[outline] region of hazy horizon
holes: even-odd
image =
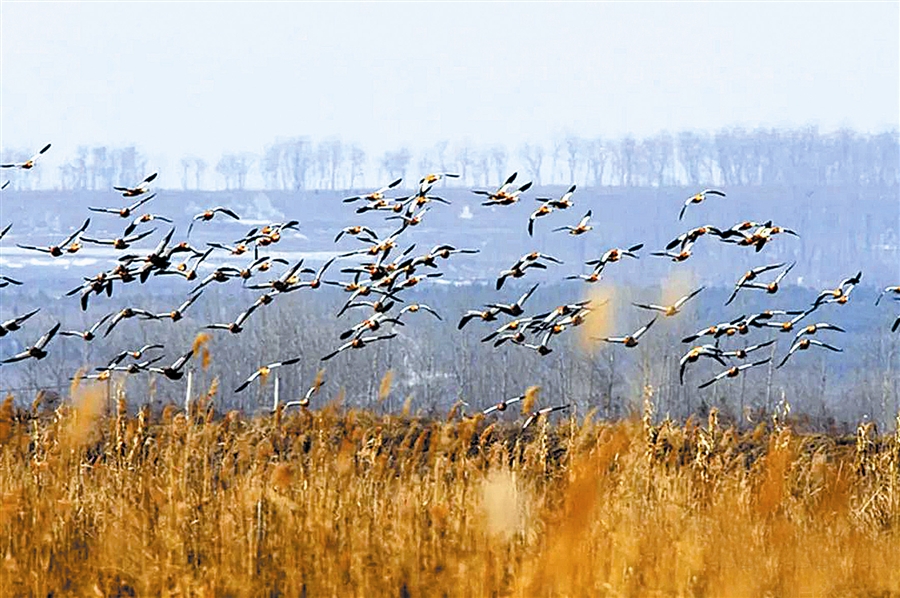
[[[82,146],[137,146],[148,159],[148,169],[162,171],[161,186],[177,187],[179,159],[198,155],[212,165],[225,152],[261,153],[274,141],[306,135],[317,142],[331,137],[362,146],[370,162],[385,151],[406,147],[418,153],[442,140],[475,146],[501,144],[513,150],[525,141],[547,143],[570,134],[586,138],[646,137],[661,131],[818,127],[821,133],[847,128],[868,134],[900,127],[900,4],[785,4],[340,4],[80,4],[3,2],[0,11],[0,149],[55,146],[43,162],[52,174]]]

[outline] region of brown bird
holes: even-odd
[[[361,200],[369,202],[377,202],[385,199],[385,194],[390,190],[398,186],[402,182],[402,178],[398,178],[387,185],[380,188],[373,192],[366,195],[359,195],[350,197],[343,199],[343,203],[352,203]]]
[[[576,189],[576,185],[572,185],[559,199],[547,198],[537,198],[537,201],[541,201],[555,209],[564,210],[574,206],[574,202],[571,199]]]
[[[593,226],[589,224],[590,219],[592,214],[592,210],[588,210],[578,224],[573,226],[571,225],[564,226],[553,229],[554,232],[567,231],[569,235],[576,236],[583,234],[593,229]]]
[[[704,201],[709,195],[725,197],[725,193],[714,189],[706,189],[688,198],[685,201],[677,219],[681,220],[688,206],[692,204],[698,204]]]
[[[23,249],[39,251],[45,253],[47,253],[53,257],[61,257],[65,252],[74,253],[80,249],[81,245],[75,241],[89,226],[91,219],[87,218],[80,228],[73,233],[58,245],[52,245],[48,247],[39,247],[27,245],[17,244],[17,246]]]
[[[771,358],[767,358],[760,361],[733,366],[716,375],[714,378],[698,386],[698,390],[711,385],[726,377],[731,378],[737,377],[741,372],[754,367],[762,365],[771,361]]]
[[[556,406],[543,408],[539,410],[532,412],[526,420],[522,428],[523,431],[532,425],[540,418],[556,411],[569,409],[572,405],[570,404]]]
[[[342,345],[336,350],[321,358],[321,361],[326,361],[332,358],[342,351],[350,349],[360,349],[369,344],[381,340],[387,340],[395,337],[397,333],[390,333],[390,334],[368,337],[364,337],[362,336],[354,338],[350,341]]]
[[[428,174],[419,180],[419,188],[418,192],[420,195],[424,195],[428,193],[435,183],[446,178],[459,178],[460,175],[455,173],[434,173],[432,174]]]
[[[239,315],[234,322],[223,324],[214,324],[204,327],[207,329],[220,329],[227,330],[233,334],[239,334],[243,329],[243,325],[244,323],[258,306],[258,302],[256,302]]]
[[[710,225],[704,225],[692,229],[680,235],[673,240],[669,242],[665,248],[667,251],[672,250],[680,244],[683,250],[686,246],[694,244],[699,238],[707,233],[717,235],[721,235],[722,233],[719,229]]]
[[[40,151],[24,162],[22,163],[14,163],[0,164],[0,168],[9,168],[30,169],[34,167],[36,159],[43,154],[48,151],[51,146],[49,143],[40,150]]]
[[[238,394],[256,379],[262,377],[263,381],[270,374],[272,370],[282,366],[296,364],[303,358],[301,356],[262,366],[258,369],[233,391]]]
[[[187,362],[193,355],[193,349],[180,357],[171,365],[163,368],[148,368],[148,371],[161,374],[171,380],[178,380],[182,378],[184,374],[183,369]]]
[[[549,215],[555,209],[547,203],[543,203],[534,211],[533,211],[529,217],[528,227],[527,228],[529,236],[533,236],[533,230],[534,224],[537,218],[543,217]]]
[[[596,271],[600,273],[606,264],[619,261],[623,257],[630,257],[636,259],[640,257],[635,253],[645,245],[641,243],[632,246],[626,249],[617,248],[613,248],[607,251],[598,259],[585,262],[585,265],[594,266]]]
[[[86,237],[81,238],[85,242],[101,245],[109,245],[118,250],[123,250],[128,248],[132,244],[154,233],[156,229],[155,228],[135,235],[119,237],[112,239],[97,239]]]
[[[156,194],[152,194],[133,203],[128,206],[121,208],[108,208],[88,207],[88,210],[93,212],[114,214],[126,219],[131,217],[134,212],[139,208],[156,197]]]
[[[789,332],[793,331],[795,325],[801,320],[814,311],[815,307],[811,309],[801,312],[789,320],[778,322],[766,321],[761,325],[768,327],[775,328],[782,332]]]
[[[747,346],[746,347],[722,352],[722,356],[729,357],[734,357],[740,359],[746,359],[750,353],[774,344],[778,339],[772,339],[765,342]]]
[[[184,318],[184,312],[202,295],[203,291],[199,291],[191,295],[175,309],[173,311],[156,314],[151,318],[144,317],[143,319],[155,319],[159,320],[166,319],[171,319],[174,323]]]
[[[755,280],[759,275],[768,271],[782,267],[785,263],[778,263],[776,264],[771,264],[751,269],[744,273],[744,275],[739,279],[735,285],[734,291],[724,305],[729,305],[734,299],[741,288],[747,283]]]
[[[21,361],[29,358],[33,358],[37,360],[43,359],[47,354],[45,347],[54,336],[60,327],[61,323],[58,323],[41,337],[35,344],[21,352],[9,358],[4,359],[1,363],[11,363]]]
[[[97,330],[110,318],[115,314],[110,313],[102,317],[99,321],[95,323],[86,330],[82,331],[70,330],[72,331],[61,331],[58,333],[62,336],[80,337],[87,342],[92,341],[96,336]]]
[[[487,322],[494,321],[497,319],[497,315],[500,313],[498,309],[494,308],[489,308],[484,310],[468,310],[461,318],[458,325],[458,329],[461,329],[473,319],[477,318]]]
[[[807,336],[816,334],[819,330],[831,330],[839,332],[845,332],[845,330],[838,326],[828,323],[821,322],[819,323],[806,326],[795,334],[795,341],[802,336]]]
[[[509,406],[525,399],[526,394],[523,394],[512,398],[503,400],[483,410],[481,414],[488,415],[494,412],[505,412]]]
[[[681,384],[683,384],[683,377],[687,364],[696,362],[701,357],[708,357],[714,359],[724,366],[728,365],[722,357],[723,351],[715,345],[706,344],[691,348],[680,360],[680,373],[679,375]]]
[[[741,288],[758,289],[765,290],[767,294],[775,294],[779,289],[779,284],[792,269],[795,266],[796,262],[792,262],[789,266],[779,273],[773,281],[769,283],[749,282],[744,282],[738,286]]]
[[[776,369],[782,367],[793,354],[799,350],[808,350],[811,346],[816,345],[834,352],[842,352],[843,350],[839,348],[811,338],[803,338],[794,341],[788,353],[776,367]]]
[[[599,338],[595,337],[594,340],[600,340],[611,343],[619,343],[629,348],[637,346],[639,338],[654,324],[657,318],[656,317],[648,323],[630,335],[627,335],[623,337],[603,337]]]
[[[20,329],[22,324],[41,310],[38,308],[21,316],[16,317],[1,323],[0,324],[0,337],[6,336],[9,332],[14,332]]]
[[[661,312],[664,316],[669,317],[673,316],[679,313],[681,308],[688,301],[706,288],[702,286],[687,295],[683,296],[671,305],[664,305],[632,303],[634,306],[643,309],[652,310]]]
[[[133,187],[121,187],[113,186],[114,190],[122,192],[123,197],[135,197],[147,193],[149,189],[149,184],[156,179],[158,173],[155,172],[148,176],[137,185]]]
[[[835,303],[844,304],[849,300],[849,296],[853,289],[861,282],[862,273],[860,270],[856,275],[842,280],[836,288],[823,290],[817,297],[813,304],[814,308],[826,303]]]
[[[512,304],[502,304],[496,303],[487,305],[488,308],[496,309],[500,312],[514,317],[518,317],[524,313],[523,305],[535,291],[538,288],[539,284],[534,284],[529,290],[524,293]]]
[[[146,344],[138,349],[131,351],[123,351],[118,354],[109,362],[108,367],[119,364],[128,357],[130,357],[134,360],[138,360],[142,358],[145,353],[151,350],[158,349],[163,350],[164,346],[160,344]]]
[[[519,278],[525,275],[525,271],[530,268],[545,269],[548,267],[538,260],[543,260],[558,264],[562,264],[563,262],[551,256],[537,252],[532,252],[522,257],[509,269],[501,271],[496,283],[496,289],[499,290],[503,285],[506,279],[510,277],[515,278]]]
[[[488,199],[482,203],[483,206],[504,205],[508,205],[518,202],[520,194],[532,187],[532,181],[513,189],[513,183],[518,175],[514,171],[498,189],[494,191],[475,190],[471,191],[476,194],[486,196]]]
[[[116,325],[123,320],[132,318],[140,315],[146,318],[156,319],[156,316],[150,312],[145,310],[126,307],[115,314],[112,320],[104,333],[104,337],[108,336]]]
[[[202,212],[195,215],[188,229],[187,235],[189,238],[194,224],[198,221],[209,221],[213,219],[215,215],[220,213],[228,216],[238,221],[240,218],[236,213],[229,209],[221,206],[218,206],[213,208],[205,210]]]

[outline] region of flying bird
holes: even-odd
[[[661,312],[664,316],[669,317],[673,316],[679,313],[684,304],[702,291],[705,287],[701,286],[687,295],[681,297],[674,303],[670,305],[643,304],[639,303],[633,303],[634,306],[643,309],[652,310]]]
[[[738,366],[733,366],[719,373],[712,379],[698,386],[698,390],[711,385],[727,377],[732,378],[736,377],[745,370],[765,364],[771,361],[771,357],[766,359],[750,363],[742,364]]]
[[[187,235],[189,238],[193,227],[196,222],[201,221],[205,222],[213,219],[219,213],[224,214],[235,220],[240,220],[240,217],[233,211],[227,208],[220,206],[219,206],[205,210],[197,214],[193,217],[188,229]]]
[[[651,321],[633,333],[622,337],[594,337],[594,340],[599,340],[611,343],[618,343],[630,348],[638,345],[639,338],[649,330],[649,329],[655,322],[657,318],[655,316]]]
[[[802,338],[793,342],[789,351],[782,360],[776,367],[776,369],[782,367],[793,354],[800,350],[807,350],[812,346],[818,346],[834,352],[842,352],[843,350],[839,348],[811,338]]]
[[[296,364],[303,358],[297,357],[264,365],[259,368],[234,390],[235,393],[239,393],[252,383],[256,379],[261,377],[264,381],[272,370],[282,366]]]
[[[10,168],[29,169],[33,168],[38,157],[42,155],[48,151],[52,144],[48,143],[47,145],[43,147],[40,151],[24,162],[22,163],[14,163],[0,164],[0,168]]]
[[[172,365],[161,368],[152,367],[147,369],[148,371],[160,374],[171,380],[178,380],[182,378],[184,374],[183,368],[187,363],[189,359],[193,356],[193,350],[186,353],[177,359]]]
[[[572,405],[570,404],[548,407],[532,412],[524,423],[522,429],[523,431],[535,423],[540,418],[556,411],[569,409]]]
[[[156,179],[158,173],[154,172],[141,181],[139,184],[133,187],[125,187],[113,186],[114,190],[122,192],[123,197],[135,197],[147,193],[149,189],[149,184]]]
[[[713,189],[706,189],[686,199],[680,212],[678,219],[681,221],[687,208],[690,204],[698,204],[704,201],[709,195],[716,196],[725,197],[725,193],[721,191]]]
[[[588,210],[578,224],[573,226],[569,225],[564,226],[553,229],[554,232],[567,231],[569,235],[576,236],[583,234],[593,229],[593,226],[589,224],[590,219],[592,214],[592,210]]]
[[[21,316],[15,317],[4,322],[0,323],[0,337],[6,336],[9,332],[14,332],[20,329],[22,324],[41,310],[38,308]]]
[[[61,336],[74,337],[78,337],[87,342],[93,341],[96,336],[97,330],[110,318],[115,314],[111,313],[104,316],[86,330],[82,331],[74,330],[67,330],[58,332]]]
[[[47,253],[53,257],[61,257],[65,252],[72,253],[77,252],[81,246],[76,240],[90,225],[91,219],[87,218],[80,228],[75,231],[61,243],[57,245],[53,245],[46,247],[38,247],[29,245],[17,244],[21,249],[32,250]]]
[[[321,361],[325,361],[329,360],[338,354],[349,349],[360,349],[367,345],[380,340],[387,340],[393,338],[398,335],[395,333],[388,334],[369,337],[360,336],[353,339],[337,348],[336,350],[321,358]]]
[[[47,356],[48,352],[44,349],[60,328],[61,324],[59,322],[42,336],[39,339],[35,344],[21,352],[11,357],[4,359],[1,363],[11,363],[21,361],[30,358],[40,360]]]
[[[93,212],[113,214],[125,219],[130,218],[134,213],[138,209],[142,206],[156,197],[156,194],[152,194],[125,207],[119,208],[93,207],[88,207],[88,210]]]

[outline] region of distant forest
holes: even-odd
[[[512,149],[500,144],[485,146],[441,141],[420,152],[403,147],[370,156],[356,143],[347,143],[335,138],[316,140],[303,136],[276,140],[261,152],[224,153],[215,165],[193,155],[181,158],[178,172],[167,175],[169,189],[177,179],[181,190],[248,190],[248,181],[261,181],[263,189],[283,191],[354,189],[376,180],[417,177],[430,171],[455,172],[461,177],[447,184],[464,187],[498,185],[511,171],[518,170],[539,186],[577,184],[596,187],[657,187],[719,185],[727,186],[864,187],[894,188],[900,184],[900,134],[895,130],[869,135],[845,129],[823,135],[813,126],[792,129],[753,129],[731,128],[712,133],[688,131],[672,134],[664,131],[648,138],[586,138],[572,135],[559,138],[550,143],[527,143]],[[40,170],[9,173],[12,188],[22,190],[57,189],[72,191],[106,190],[115,185],[137,182],[153,168],[138,147],[80,146],[55,177]],[[4,148],[0,156],[4,162],[28,159],[34,148]]]

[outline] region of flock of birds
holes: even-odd
[[[76,253],[86,244],[106,246],[122,252],[115,266],[87,279],[66,295],[78,295],[83,311],[93,296],[112,296],[115,285],[142,284],[156,276],[176,275],[196,284],[181,304],[162,314],[130,307],[108,314],[85,330],[62,330],[58,322],[22,352],[2,359],[4,365],[48,356],[48,345],[58,335],[90,342],[99,336],[107,337],[125,319],[180,321],[209,285],[239,280],[248,288],[264,292],[231,322],[206,324],[205,329],[241,333],[254,313],[287,293],[333,286],[347,292],[347,299],[337,315],[360,314],[339,336],[335,349],[320,359],[325,362],[343,353],[392,339],[409,318],[424,312],[442,321],[442,316],[430,305],[405,301],[403,293],[425,281],[443,276],[438,264],[458,254],[473,254],[479,251],[442,243],[417,256],[414,242],[404,247],[409,231],[420,224],[434,205],[451,203],[433,193],[437,182],[459,176],[453,173],[428,174],[420,180],[412,195],[392,196],[402,178],[369,193],[344,199],[360,215],[373,212],[385,215],[384,221],[396,228],[383,237],[367,224],[350,225],[337,232],[334,243],[351,238],[361,246],[328,260],[318,269],[304,268],[302,259],[294,263],[262,255],[288,231],[298,229],[299,221],[276,222],[250,229],[244,236],[229,243],[211,242],[200,248],[189,243],[193,226],[223,218],[241,220],[233,210],[219,205],[194,215],[185,240],[173,243],[174,226],[148,251],[124,252],[158,230],[144,227],[155,221],[173,223],[170,218],[146,210],[156,195],[150,190],[158,174],[152,173],[134,186],[113,187],[125,198],[135,200],[124,207],[88,207],[89,212],[128,221],[119,237],[105,238],[88,237],[91,216],[61,242],[47,246],[17,244],[22,249],[43,253],[55,258]],[[686,368],[703,358],[716,361],[725,369],[698,386],[703,388],[770,362],[772,358],[753,360],[750,355],[776,343],[777,335],[748,346],[727,350],[720,345],[723,338],[747,335],[760,329],[793,336],[789,348],[776,367],[780,368],[798,352],[814,348],[837,352],[842,349],[821,339],[821,332],[844,332],[842,328],[824,321],[802,326],[801,322],[828,305],[845,305],[863,276],[860,272],[821,292],[811,305],[795,310],[769,310],[706,326],[682,342],[708,341],[691,347],[680,359],[680,378],[683,384]],[[458,323],[459,330],[476,320],[498,326],[480,340],[498,347],[507,343],[545,356],[552,352],[553,339],[584,323],[599,306],[590,300],[577,301],[540,313],[526,314],[526,303],[539,287],[537,283],[511,303],[494,302],[465,312]],[[649,253],[680,263],[690,258],[697,240],[705,236],[759,252],[779,234],[799,236],[797,232],[768,222],[743,221],[725,229],[703,224],[678,235],[662,250]],[[165,347],[155,344],[119,353],[113,360],[83,378],[108,381],[114,373],[134,374],[146,372],[180,380],[195,350],[180,353],[169,365],[160,364],[165,355],[149,356]],[[795,264],[771,263],[748,270],[739,277],[725,306],[730,304],[740,292],[761,291],[773,296]],[[705,289],[701,286],[669,305],[634,303],[635,308],[657,314],[635,331],[619,336],[600,337],[594,340],[635,348],[659,318],[676,317],[687,303]],[[613,248],[584,263],[589,271],[565,277],[591,284],[599,282],[609,266],[626,258],[638,259],[643,243]],[[558,258],[535,251],[524,255],[497,275],[496,289],[499,293],[508,279],[525,277],[529,270],[543,270],[563,264]],[[482,206],[501,207],[518,203],[533,183],[517,185],[515,172],[496,189],[472,191],[483,198]],[[533,237],[538,219],[574,208],[575,184],[558,198],[540,197],[527,222],[528,235]],[[216,253],[249,257],[246,267],[218,266],[201,279],[197,269]],[[261,366],[233,391],[240,392],[278,368],[297,364],[301,357],[291,357]],[[681,222],[688,209],[712,198],[725,198],[725,192],[708,188],[686,199],[677,218]],[[592,231],[590,209],[575,224],[556,227],[551,232],[579,236]],[[0,323],[0,337],[18,331],[40,308]],[[348,279],[325,279],[338,259],[357,258],[358,263],[339,269]],[[320,374],[301,400],[283,405],[306,407],[324,382]],[[531,412],[523,427],[552,412],[570,408],[566,403]],[[0,166],[28,170],[51,148],[49,143],[28,161]],[[505,411],[509,405],[525,399],[523,394],[483,409],[483,415]],[[900,302],[900,285],[886,286],[874,301],[877,306],[886,294]],[[2,275],[0,288],[23,282]],[[262,283],[259,274],[281,269]],[[10,231],[11,223],[0,231],[0,240]],[[890,329],[895,332],[900,328],[900,315]]]

